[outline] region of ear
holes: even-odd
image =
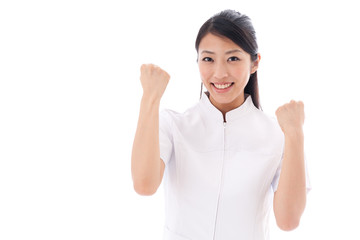
[[[261,61],[261,57],[260,53],[257,54],[257,58],[256,60],[252,62],[251,70],[251,74],[255,73],[257,70],[259,65],[260,59]]]

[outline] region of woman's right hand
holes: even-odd
[[[157,100],[160,100],[165,90],[170,78],[170,75],[165,71],[159,67],[153,64],[143,64],[141,67],[141,74],[140,78],[143,90],[143,95],[150,98]]]

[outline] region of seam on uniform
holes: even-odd
[[[213,235],[213,239],[215,240],[215,237],[217,228],[218,216],[220,201],[221,196],[223,189],[222,184],[223,186],[223,174],[224,164],[224,160],[222,163],[220,179],[220,187],[218,195],[217,204],[215,219],[214,231]]]
[[[220,187],[218,195],[217,206],[216,210],[215,223],[214,227],[213,240],[215,240],[216,232],[217,228],[218,216],[220,202],[220,198],[223,190],[222,184],[223,186],[223,175],[225,160],[226,151],[225,150],[226,146],[225,139],[225,128],[224,126],[223,133],[223,157],[221,167],[220,183]]]

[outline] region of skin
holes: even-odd
[[[145,64],[141,66],[141,76],[140,78],[143,90],[143,95],[141,101],[138,123],[133,144],[131,163],[131,169],[134,188],[138,194],[148,196],[154,194],[157,190],[162,180],[165,167],[164,163],[160,158],[159,135],[159,111],[160,101],[163,94],[170,79],[170,75],[158,66],[151,64]]]
[[[290,102],[279,107],[276,111],[276,115],[280,126],[285,136],[285,142],[283,163],[278,188],[274,195],[274,201],[273,201],[275,217],[278,225],[282,230],[289,231],[295,229],[299,224],[306,205],[306,182],[304,156],[304,139],[303,126],[305,117],[304,112],[304,102],[291,100]]]
[[[141,82],[143,90],[137,129],[134,140],[131,162],[131,170],[135,190],[138,194],[147,196],[155,193],[161,183],[164,174],[165,164],[160,158],[159,141],[159,111],[160,101],[170,78],[169,74],[158,66],[151,64],[141,65]],[[250,55],[230,40],[216,36],[208,33],[200,42],[198,60],[199,69],[202,81],[210,94],[210,100],[213,105],[222,112],[225,120],[227,112],[240,106],[244,101],[244,89],[249,79],[250,75],[258,69],[260,53],[255,61],[251,61]],[[304,113],[304,105],[301,101],[297,102],[292,101],[279,107],[276,111],[277,120],[285,136],[284,158],[278,188],[274,195],[274,212],[277,224],[283,230],[289,231],[296,228],[299,224],[301,216],[305,208],[306,200],[306,189],[304,159],[304,137],[303,133]],[[226,82],[233,83],[231,90],[225,93],[217,93],[211,83],[224,83]]]

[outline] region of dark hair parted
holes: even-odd
[[[250,54],[252,62],[258,59],[258,47],[256,39],[256,34],[253,26],[249,17],[233,10],[225,10],[221,12],[216,14],[205,22],[200,29],[197,36],[195,44],[196,51],[198,52],[200,42],[206,34],[210,33],[221,37],[225,37],[229,39],[239,46],[245,51]],[[254,105],[259,109],[261,109],[259,97],[258,82],[257,75],[257,71],[251,75],[247,85],[245,87],[244,92],[251,95]]]

